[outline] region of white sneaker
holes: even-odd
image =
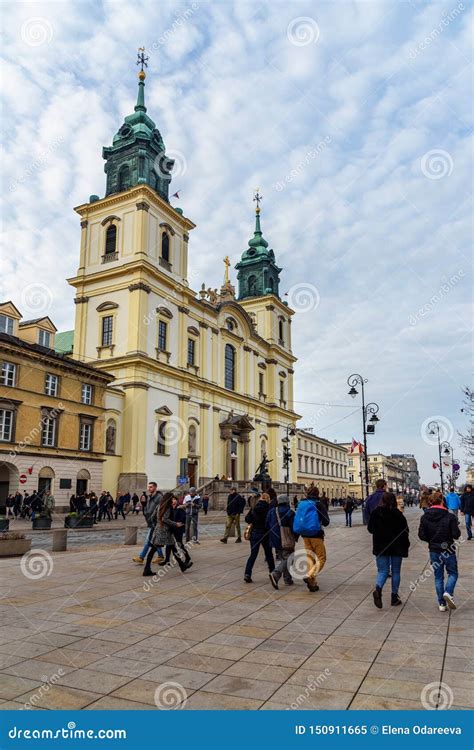
[[[442,595],[449,609],[454,610],[456,609],[456,605],[454,599],[452,595],[446,592]]]
[[[446,612],[447,610],[447,606],[444,604],[440,604],[439,607],[439,611],[442,612]]]

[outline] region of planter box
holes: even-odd
[[[13,540],[6,540],[2,541],[0,536],[0,557],[22,556],[31,549],[31,540],[27,539]]]
[[[65,522],[64,524],[65,528],[93,528],[93,518],[87,518],[65,517]]]
[[[9,529],[9,519],[0,519],[0,531],[8,531]]]
[[[35,518],[32,522],[32,529],[51,529],[52,519],[47,517],[37,517],[39,518]]]

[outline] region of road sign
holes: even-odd
[[[21,474],[19,477],[19,483],[21,484],[25,484],[27,481],[27,475],[25,474]]]
[[[188,479],[187,477],[179,477],[178,481],[179,485],[185,485],[187,483]]]

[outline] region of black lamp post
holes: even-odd
[[[430,435],[437,435],[438,450],[439,460],[440,482],[440,486],[442,494],[444,495],[444,478],[442,462],[442,444],[440,438],[440,426],[438,422],[432,420],[427,427]],[[447,443],[443,443],[447,448]],[[448,452],[449,455],[449,449]]]
[[[451,471],[451,481],[454,486],[455,483],[453,473],[454,475],[453,468],[454,461],[453,454],[453,449],[451,445],[448,441],[443,441],[441,444],[441,449],[443,456],[450,457]]]
[[[367,448],[367,434],[374,434],[376,424],[379,420],[377,414],[379,410],[379,406],[373,402],[366,405],[365,400],[365,392],[364,387],[367,382],[360,374],[353,374],[347,379],[347,383],[350,387],[349,394],[354,399],[358,394],[357,385],[361,386],[363,428],[364,452],[364,464],[365,492],[366,498],[369,494],[369,474]]]
[[[283,467],[285,471],[286,494],[289,502],[289,489],[290,465],[292,462],[292,456],[289,445],[290,443],[290,436],[294,437],[296,433],[296,428],[291,424],[286,426],[285,431],[285,436],[282,440],[283,446]]]

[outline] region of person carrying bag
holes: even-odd
[[[295,512],[291,509],[287,495],[281,495],[277,497],[277,505],[269,510],[267,517],[266,523],[270,536],[270,545],[275,550],[276,564],[274,570],[269,573],[270,582],[275,589],[278,589],[278,582],[282,576],[286,585],[292,585],[293,581],[288,564],[294,552],[297,536],[295,536],[293,528],[295,516]]]

